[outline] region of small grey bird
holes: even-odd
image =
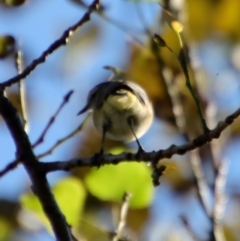
[[[105,136],[106,136],[110,139],[128,142],[135,140],[137,141],[139,149],[138,151],[144,151],[138,140],[149,128],[153,119],[153,110],[152,105],[145,91],[138,85],[130,81],[116,80],[118,81],[109,81],[101,83],[94,87],[89,93],[86,106],[77,114],[79,115],[88,110],[92,110],[93,114],[93,121],[96,129],[102,133],[102,146],[101,151],[103,151],[103,147]]]

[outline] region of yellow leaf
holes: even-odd
[[[85,190],[82,184],[78,179],[72,177],[68,177],[61,180],[54,186],[52,190],[55,198],[61,210],[65,216],[68,223],[73,226],[77,225],[79,220],[84,203],[86,194],[85,195]],[[36,196],[31,193],[28,193],[21,196],[20,201],[23,207],[28,211],[32,212],[43,224],[50,231],[50,225],[48,220],[43,211],[40,203]]]
[[[148,207],[152,201],[154,188],[152,183],[151,174],[150,170],[145,163],[127,163],[123,163],[116,165],[112,165],[104,166],[97,170],[93,168],[88,175],[85,180],[87,188],[91,194],[102,200],[107,201],[117,201],[121,202],[123,196],[125,192],[130,193],[133,195],[130,201],[130,206],[136,208],[141,208]]]

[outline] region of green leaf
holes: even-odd
[[[106,201],[122,201],[122,198],[125,192],[132,193],[133,195],[130,201],[130,206],[134,208],[143,208],[149,206],[152,200],[153,194],[154,189],[152,183],[150,170],[145,163],[133,163],[128,162],[124,163],[121,163],[117,165],[108,166],[104,166],[97,170],[93,168],[85,179],[86,185],[90,193],[100,199]]]
[[[68,223],[73,226],[77,226],[82,210],[86,195],[85,190],[80,180],[73,177],[67,177],[58,182],[53,188],[52,191],[57,202],[62,212],[65,216]],[[31,212],[36,215],[36,216],[49,230],[50,226],[47,218],[43,212],[39,201],[36,196],[31,193],[29,193],[21,196],[20,200],[22,205],[26,210]]]

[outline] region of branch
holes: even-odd
[[[226,160],[223,160],[218,169],[218,173],[215,182],[215,202],[213,214],[214,226],[214,232],[217,241],[226,241],[222,225],[222,220],[224,213],[227,200],[227,198],[225,194],[225,190],[226,180],[229,169],[229,160],[224,159]]]
[[[186,58],[182,42],[181,36],[178,32],[177,34],[180,45],[180,50],[179,55],[176,55],[173,51],[161,37],[157,34],[154,35],[153,40],[159,47],[166,47],[171,53],[175,55],[175,56],[179,62],[183,71],[185,78],[185,84],[189,90],[192,96],[196,106],[198,115],[199,115],[204,132],[205,133],[206,133],[210,130],[208,128],[202,112],[199,99],[192,86],[191,83],[188,70],[187,63],[187,58]]]
[[[21,106],[22,114],[24,129],[27,133],[29,129],[28,116],[27,109],[26,92],[26,87],[22,78],[19,82],[19,90],[20,102]],[[23,69],[23,55],[21,51],[19,49],[15,54],[15,64],[18,74],[21,74]]]
[[[106,154],[102,156],[100,161],[102,165],[111,164],[115,165],[121,162],[148,162],[152,160],[160,160],[164,158],[171,158],[174,154],[182,155],[189,151],[193,150],[206,144],[210,142],[214,139],[219,138],[220,134],[230,125],[231,125],[236,118],[240,115],[240,108],[230,115],[223,121],[219,122],[217,126],[212,130],[207,133],[203,134],[191,141],[183,145],[178,146],[172,145],[168,148],[164,150],[155,151],[151,152],[131,153],[122,153],[118,155]],[[66,161],[60,161],[52,162],[44,163],[46,162],[39,163],[40,167],[43,172],[47,173],[60,170],[64,170],[67,171],[74,168],[78,167],[89,166],[94,167],[99,167],[99,160],[96,161],[96,156],[89,158],[74,158],[70,160]]]
[[[54,122],[60,112],[64,106],[69,100],[72,94],[73,94],[73,90],[72,90],[68,92],[64,97],[62,102],[55,113],[49,120],[47,124],[39,138],[37,140],[32,146],[32,148],[34,148],[38,145],[44,141],[44,138],[47,132],[51,126]]]
[[[191,236],[193,241],[200,241],[199,239],[195,234],[192,229],[186,216],[184,215],[180,215],[180,220],[181,220],[183,225],[184,225],[190,236]]]
[[[46,58],[56,50],[63,45],[66,45],[68,41],[70,36],[75,32],[86,22],[90,20],[90,16],[92,12],[97,10],[100,6],[100,0],[94,0],[92,4],[89,6],[87,11],[78,22],[69,28],[65,31],[64,32],[61,37],[49,46],[41,55],[41,56],[32,61],[32,63],[23,70],[22,73],[18,74],[17,76],[13,77],[6,81],[0,84],[3,88],[10,86],[29,76],[34,69],[40,64],[45,62]]]
[[[212,217],[211,206],[209,203],[209,188],[204,174],[198,148],[189,152],[190,156],[190,161],[194,175],[195,181],[197,187],[199,200],[206,214],[209,218],[212,224],[213,220]],[[166,82],[168,89],[169,95],[170,95],[173,107],[173,112],[179,132],[184,136],[187,141],[189,141],[192,135],[189,133],[189,129],[187,126],[185,116],[184,117],[183,105],[181,102],[178,89],[172,76],[167,75],[167,72],[165,71],[166,78]],[[157,35],[154,37],[158,44],[162,46],[166,46],[172,52],[173,52],[165,43],[165,42],[161,37]],[[185,225],[191,234],[189,225],[185,221]],[[213,128],[218,124],[216,123],[211,127]],[[214,142],[212,140],[211,144]]]
[[[18,161],[20,160],[13,160],[15,161],[11,161],[6,167],[1,170],[0,171],[0,178],[10,171],[16,168],[20,162]]]
[[[40,159],[48,155],[52,154],[53,151],[62,144],[74,136],[78,133],[84,128],[86,123],[88,122],[91,115],[91,113],[90,112],[87,116],[79,126],[71,132],[64,137],[60,139],[51,147],[46,151],[41,154],[37,155],[37,158]]]
[[[196,90],[195,92],[191,84],[188,70],[187,63],[187,59],[184,52],[183,46],[181,44],[181,47],[178,59],[182,68],[185,78],[186,83],[185,83],[191,94],[195,103],[197,110],[197,112],[201,121],[202,126],[204,133],[208,132],[209,130],[209,128],[208,128],[203,114],[201,109],[199,97],[197,95]],[[179,36],[178,34],[179,38],[180,38],[180,33]]]
[[[70,96],[72,95],[73,91],[69,91],[64,97],[63,101],[59,107],[56,112],[50,119],[48,123],[40,136],[37,140],[32,146],[32,148],[34,148],[43,141],[46,134],[51,125],[53,124],[57,116],[63,107],[69,100]],[[75,130],[74,134],[70,133],[71,134],[70,137],[68,136],[60,140],[49,150],[42,154],[36,157],[39,159],[42,157],[52,153],[54,149],[58,147],[58,146],[76,134],[82,128],[79,128],[78,126],[78,131]],[[5,167],[1,170],[0,171],[0,178],[10,171],[11,171],[17,167],[20,162],[19,160],[15,160],[11,162]],[[82,123],[81,127],[84,125]],[[26,132],[25,128],[24,129]]]
[[[8,100],[3,94],[3,90],[0,88],[0,112],[10,132],[15,143],[16,149],[16,159],[22,162],[32,182],[32,189],[35,195],[38,197],[43,209],[51,224],[56,237],[58,241],[72,241],[71,234],[70,230],[66,221],[58,206],[50,189],[45,173],[42,172],[39,167],[39,163],[33,152],[30,142],[27,135],[24,130],[21,122],[19,118],[16,110]]]
[[[123,202],[121,207],[120,216],[116,232],[115,236],[113,237],[112,241],[120,241],[124,237],[123,232],[126,225],[126,221],[129,207],[129,203],[132,196],[133,195],[129,193],[125,193],[123,198]]]

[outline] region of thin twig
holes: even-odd
[[[181,42],[180,40],[181,48],[178,59],[180,63],[185,77],[186,83],[186,85],[190,92],[193,98],[196,105],[197,111],[201,121],[202,126],[204,133],[208,132],[209,130],[209,128],[208,128],[204,117],[202,112],[199,99],[191,84],[189,75],[188,70],[186,58],[182,44],[182,40]],[[178,35],[181,40],[180,34],[178,34]]]
[[[175,119],[179,132],[185,135],[187,130],[186,125],[186,121],[184,115],[183,107],[181,102],[178,89],[176,85],[173,80],[173,77],[169,70],[166,67],[163,71],[163,75],[167,86],[167,90],[169,94],[172,104],[172,108]]]
[[[191,227],[189,224],[189,223],[186,216],[182,215],[181,214],[180,219],[187,230],[190,236],[191,236],[194,241],[200,241],[198,237],[196,236]]]
[[[215,173],[215,175],[217,175],[219,166],[221,161],[220,160],[221,147],[222,147],[221,143],[219,140],[215,140],[210,143],[210,144],[212,156],[214,169]],[[206,109],[205,114],[206,112],[206,117],[207,123],[210,128],[212,128],[216,125],[217,121],[216,120],[216,116],[217,112],[216,107],[212,102],[208,103]]]
[[[104,5],[103,7],[99,9],[100,10],[95,13],[104,20],[118,29],[126,33],[129,32],[133,32],[137,34],[144,34],[142,33],[144,32],[139,29],[138,29],[129,28],[129,26],[125,26],[120,22],[104,14],[105,10]],[[73,2],[77,4],[79,6],[86,8],[88,8],[88,5],[82,1],[77,1],[73,0]]]
[[[240,108],[230,115],[223,121],[219,122],[217,126],[213,129],[207,133],[202,134],[193,140],[185,144],[178,146],[172,145],[168,148],[164,150],[152,151],[153,152],[131,153],[122,153],[118,155],[105,154],[101,156],[101,164],[104,165],[111,164],[115,165],[121,162],[148,162],[158,159],[159,161],[164,158],[171,158],[174,154],[182,155],[189,151],[191,151],[204,145],[210,142],[214,139],[219,138],[221,133],[230,125],[231,125],[236,118],[240,115]],[[99,164],[96,160],[96,156],[88,158],[74,158],[70,160],[66,161],[46,162],[48,163],[42,162],[40,164],[42,171],[47,172],[45,173],[61,170],[69,170],[78,167],[86,166],[95,167],[99,166]]]
[[[19,160],[15,160],[11,162],[7,165],[7,166],[0,171],[0,178],[10,171],[11,171],[17,167],[20,162]]]
[[[196,179],[197,187],[199,193],[200,201],[208,217],[212,220],[212,208],[210,204],[210,191],[206,181],[204,173],[202,168],[201,161],[199,155],[199,151],[196,149],[190,152],[190,156],[192,167],[193,172]]]
[[[141,22],[141,24],[144,28],[144,32],[149,36],[147,37],[151,37],[152,33],[151,35],[151,32],[146,23],[142,12],[140,8],[140,6],[137,2],[135,5],[135,7],[136,11],[139,18]]]
[[[20,101],[22,113],[23,123],[24,129],[27,133],[29,131],[29,127],[28,118],[27,109],[26,92],[26,88],[23,80],[22,78],[19,82],[19,89]],[[15,63],[18,74],[21,74],[23,70],[23,60],[22,53],[19,49],[16,53],[15,58]]]
[[[214,221],[214,233],[217,241],[226,241],[221,223],[222,218],[224,214],[225,205],[227,200],[226,196],[224,194],[225,185],[229,167],[229,161],[225,159],[226,160],[223,160],[218,170],[218,174],[215,181],[215,201],[213,217]]]
[[[55,113],[49,120],[47,124],[42,133],[36,141],[32,146],[34,148],[38,145],[44,141],[44,138],[47,132],[51,126],[52,125],[62,109],[68,102],[70,98],[73,93],[73,90],[71,90],[63,97],[63,101],[62,102]]]
[[[209,130],[209,128],[208,128],[202,112],[199,99],[192,87],[190,80],[187,64],[187,58],[186,58],[182,42],[180,33],[177,34],[180,44],[180,51],[179,55],[176,55],[173,51],[167,44],[158,34],[154,34],[153,41],[160,47],[165,47],[176,57],[180,64],[184,74],[186,82],[186,85],[190,92],[193,98],[196,105],[197,111],[200,118],[204,133],[207,133]]]
[[[77,128],[70,133],[64,137],[60,139],[51,147],[46,151],[41,154],[37,155],[37,158],[40,159],[48,155],[52,154],[55,149],[68,140],[74,136],[78,133],[83,129],[85,125],[88,121],[91,115],[91,113],[90,113]]]
[[[186,55],[185,55],[183,43],[181,35],[183,28],[182,24],[168,11],[163,7],[160,5],[163,9],[163,15],[166,21],[176,34],[178,38],[180,46],[180,51],[178,56],[177,57],[178,61],[179,61],[185,77],[186,83],[187,88],[189,89],[190,93],[192,96],[196,105],[197,111],[201,121],[202,126],[204,133],[208,132],[209,130],[208,128],[202,112],[199,99],[191,84],[188,70],[187,61]]]
[[[122,235],[123,237],[123,232],[126,225],[126,220],[129,206],[129,202],[132,196],[131,194],[127,193],[125,193],[124,196],[123,201],[120,212],[120,216],[117,229],[116,228],[116,233],[114,237],[113,236],[113,241],[117,241],[121,240]]]
[[[73,92],[71,89],[65,96],[64,95],[63,101],[59,107],[56,112],[50,119],[48,123],[40,136],[37,140],[32,146],[32,148],[34,148],[43,141],[46,134],[51,125],[55,122],[54,121],[59,113],[63,107],[68,101]],[[0,178],[8,172],[11,171],[17,167],[17,166],[20,162],[19,160],[15,160],[10,163],[2,170],[0,172]],[[54,149],[65,141],[73,136],[73,135],[68,136],[68,138],[66,138],[66,137],[61,140],[60,140],[47,152],[46,152],[42,155],[38,156],[38,158],[40,158],[47,155],[52,153]],[[79,132],[79,128],[78,126],[78,130]]]
[[[90,17],[91,13],[99,9],[101,0],[94,0],[93,2],[88,8],[86,12],[78,22],[69,28],[65,31],[64,32],[61,37],[49,46],[39,57],[32,61],[32,63],[24,69],[22,73],[14,77],[13,77],[6,81],[0,84],[3,88],[13,85],[13,84],[18,82],[22,79],[24,79],[29,76],[34,69],[40,64],[45,62],[46,58],[60,47],[67,44],[68,41],[71,35],[72,35],[86,22],[90,20]]]
[[[214,166],[215,176],[214,191],[214,203],[212,219],[213,225],[213,233],[216,239],[216,241],[225,241],[225,238],[221,223],[222,217],[223,217],[226,200],[224,193],[225,184],[228,171],[228,167],[229,163],[228,160],[221,160],[220,154],[221,152],[221,144],[219,139],[217,140],[213,140],[210,144],[213,162]],[[206,109],[206,117],[208,125],[208,126],[213,127],[216,123],[216,107],[211,103],[209,103]]]
[[[190,159],[192,168],[196,181],[199,199],[204,211],[205,211],[207,215],[211,218],[212,214],[208,196],[209,196],[209,189],[204,176],[198,150],[196,149],[191,151],[190,152]],[[189,140],[190,138],[186,124],[185,115],[184,117],[183,107],[181,103],[178,90],[176,86],[172,80],[172,76],[169,75],[167,70],[163,72],[165,76],[166,82],[168,87],[169,95],[170,95],[173,107],[173,111],[176,121],[177,126],[180,132]]]

